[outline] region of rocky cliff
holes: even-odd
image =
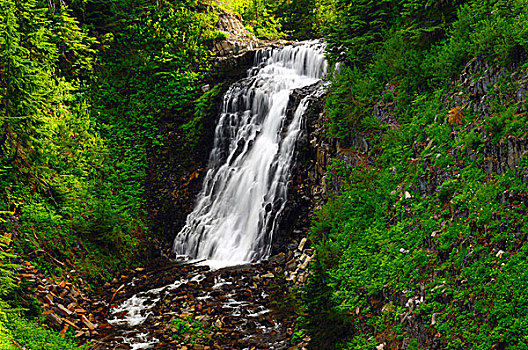
[[[225,38],[219,39],[209,44],[214,56],[212,71],[207,82],[203,82],[202,91],[209,94],[208,101],[202,101],[202,115],[198,124],[193,127],[197,130],[197,136],[191,140],[181,126],[196,117],[193,105],[177,111],[168,111],[159,121],[159,127],[164,138],[162,149],[151,153],[149,157],[150,165],[149,177],[147,181],[147,202],[153,230],[156,249],[151,252],[157,256],[160,247],[163,255],[170,255],[172,241],[185,222],[187,215],[193,209],[196,196],[200,190],[212,145],[216,123],[222,105],[223,95],[231,83],[246,76],[248,70],[253,66],[256,52],[263,47],[278,47],[284,45],[286,41],[261,41],[245,29],[242,19],[238,14],[220,11],[217,29],[225,34]]]
[[[404,128],[397,122],[402,115],[395,97],[398,93],[397,85],[385,85],[371,111],[381,126],[371,130],[359,130],[339,141],[325,141],[336,146],[316,150],[318,160],[327,158],[340,159],[349,169],[360,164],[367,170],[362,175],[389,171],[400,181],[389,194],[395,198],[381,197],[390,204],[384,213],[387,217],[381,236],[390,238],[378,241],[374,238],[362,240],[363,232],[354,232],[355,227],[350,227],[349,245],[358,242],[378,246],[384,251],[346,251],[349,265],[341,273],[359,268],[352,263],[355,254],[367,257],[368,262],[381,264],[373,269],[384,269],[383,256],[394,260],[411,261],[406,258],[423,251],[428,260],[418,269],[406,274],[404,265],[391,275],[401,288],[397,289],[389,282],[372,292],[364,286],[356,288],[348,286],[346,292],[357,296],[359,306],[349,309],[343,319],[353,319],[355,333],[377,345],[375,349],[449,349],[465,343],[474,333],[463,333],[470,327],[503,330],[500,336],[486,338],[492,349],[502,349],[517,343],[510,306],[513,300],[505,304],[493,302],[500,295],[516,298],[507,289],[515,285],[518,260],[523,255],[524,225],[519,216],[525,213],[527,173],[526,158],[528,149],[526,130],[528,71],[520,65],[501,67],[477,58],[467,63],[460,75],[444,90],[440,104],[430,108],[427,123]],[[381,157],[386,159],[390,144],[379,142],[388,136],[398,140],[406,138],[398,152],[405,155],[401,168],[382,169]],[[332,183],[339,183],[339,174],[331,171]],[[365,272],[355,270],[349,273],[355,276]],[[337,194],[335,187],[326,187]],[[480,338],[488,337],[489,331]]]

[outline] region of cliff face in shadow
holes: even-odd
[[[248,70],[253,66],[256,52],[261,48],[283,46],[286,41],[261,41],[246,30],[239,15],[227,12],[219,14],[218,29],[226,34],[225,38],[213,41],[209,45],[214,55],[212,71],[202,87],[204,95],[192,105],[176,110],[166,112],[158,122],[159,134],[164,136],[161,148],[150,153],[149,158],[149,175],[146,182],[147,190],[147,203],[153,234],[154,246],[160,249],[154,249],[153,254],[158,254],[161,249],[163,255],[169,255],[174,237],[184,224],[187,216],[193,209],[197,195],[200,191],[213,141],[216,123],[219,116],[224,94],[232,83],[246,76]],[[189,125],[190,119],[194,124]]]
[[[245,76],[248,70],[253,64],[255,53],[260,45],[258,40],[252,35],[246,33],[239,16],[231,13],[221,13],[219,17],[218,29],[226,33],[226,38],[210,43],[210,48],[215,56],[211,73],[208,80],[203,83],[202,89],[204,96],[193,104],[180,109],[166,112],[158,122],[159,134],[163,136],[163,142],[160,149],[152,151],[149,156],[149,175],[146,181],[148,210],[153,234],[154,254],[171,255],[172,240],[184,224],[187,216],[193,208],[196,196],[200,190],[213,142],[215,128],[222,104],[223,95],[231,83]],[[193,124],[188,123],[194,120]]]

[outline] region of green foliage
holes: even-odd
[[[16,349],[16,348],[11,342],[11,337],[9,331],[6,326],[7,320],[6,314],[5,314],[3,305],[1,306],[0,307],[0,345],[3,349],[12,350]]]
[[[184,132],[184,140],[192,145],[196,145],[197,142],[202,132],[202,122],[204,118],[210,116],[215,107],[214,105],[216,98],[222,91],[222,84],[218,84],[194,101],[194,109],[193,118],[187,122],[181,125],[181,128]]]
[[[305,334],[303,330],[302,329],[300,330],[296,330],[291,336],[291,343],[292,345],[296,345],[300,343],[305,336]]]
[[[93,87],[94,105],[92,115],[98,121],[102,134],[108,141],[112,151],[111,160],[114,164],[112,175],[107,177],[105,185],[112,189],[122,210],[130,212],[132,216],[144,220],[145,215],[144,182],[147,176],[148,166],[148,152],[158,149],[164,137],[158,133],[158,122],[162,116],[184,113],[198,94],[198,83],[208,67],[209,53],[204,44],[209,38],[209,32],[214,22],[209,14],[193,10],[191,6],[198,6],[194,1],[178,1],[158,8],[153,4],[137,8],[133,11],[128,11],[128,4],[122,3],[120,8],[113,9],[115,16],[122,17],[118,27],[114,32],[108,48],[101,52],[99,69]]]
[[[215,332],[215,327],[208,328],[203,326],[201,322],[194,320],[190,317],[185,318],[187,319],[175,318],[171,321],[171,325],[174,330],[173,338],[177,340],[183,341],[187,344],[208,344],[212,343],[213,339],[213,332]]]
[[[343,0],[337,0],[332,4],[325,8],[335,9],[336,13],[334,16],[326,15],[323,21],[328,21],[333,22],[333,26],[323,27],[322,32],[329,45],[329,49],[333,58],[343,61],[349,62],[355,65],[362,65],[366,63],[374,52],[376,52],[379,47],[383,37],[383,33],[394,18],[393,12],[396,10],[393,5],[393,1],[387,0],[374,2],[366,0],[347,1]]]
[[[159,118],[196,107],[196,119],[187,123],[189,134],[198,137],[201,119],[208,109],[214,91],[197,101],[199,83],[209,67],[210,54],[204,43],[219,35],[214,26],[218,18],[210,7],[191,0],[159,4],[140,1],[117,1],[110,3],[90,0],[72,3],[73,12],[62,2],[32,0],[7,1],[0,4],[0,139],[0,232],[10,232],[14,238],[9,254],[4,243],[0,243],[0,297],[22,307],[25,299],[17,294],[26,292],[14,288],[12,267],[8,260],[18,255],[30,260],[48,275],[62,274],[64,269],[74,269],[91,281],[108,279],[120,267],[131,264],[148,240],[148,230],[144,190],[148,167],[148,153],[157,151],[163,138],[157,130]],[[19,314],[12,313],[5,302],[1,301],[0,337],[2,345],[16,342],[29,348],[69,349],[75,347],[73,342],[57,340],[53,332],[42,329]],[[35,328],[34,338],[22,336],[29,328]],[[82,24],[72,14],[81,14]]]
[[[36,263],[50,273],[56,273],[55,264],[60,261],[94,278],[107,278],[111,271],[137,254],[137,248],[147,229],[145,216],[144,181],[148,165],[147,151],[160,145],[161,136],[157,134],[157,119],[161,114],[177,113],[194,100],[197,94],[197,83],[208,66],[208,52],[203,43],[213,35],[214,15],[198,9],[196,1],[183,1],[158,9],[155,5],[114,3],[110,9],[114,14],[101,20],[94,5],[107,6],[90,2],[84,10],[94,26],[106,26],[117,18],[119,25],[113,32],[101,35],[103,45],[96,50],[97,40],[85,32],[64,5],[50,8],[36,0],[22,2],[7,1],[1,3],[0,44],[1,104],[5,107],[1,116],[0,153],[2,168],[2,208],[10,208],[20,219],[16,225],[6,222],[4,228],[19,232],[23,239],[13,242],[20,254],[35,250],[53,252],[54,260],[47,255],[38,255]],[[87,90],[89,77],[93,86]]]
[[[108,168],[108,151],[88,114],[90,106],[85,94],[83,77],[87,75],[93,66],[96,40],[81,29],[66,7],[62,6],[54,11],[37,1],[29,0],[22,2],[3,2],[1,6],[2,16],[0,61],[2,86],[1,103],[5,108],[0,120],[3,125],[0,149],[2,196],[1,204],[3,208],[9,208],[19,220],[10,220],[2,225],[4,229],[19,233],[24,238],[13,242],[19,253],[41,250],[53,251],[57,259],[67,258],[69,267],[77,267],[95,278],[106,267],[115,267],[115,263],[104,257],[95,265],[91,264],[87,269],[81,268],[85,258],[72,252],[72,247],[81,245],[80,251],[97,241],[96,236],[80,234],[79,225],[90,221],[93,213],[101,206],[110,205],[99,197],[110,194],[101,189],[103,175]],[[46,257],[39,257],[37,263],[52,272],[55,268]],[[131,247],[119,244],[117,248],[124,248],[123,257],[130,257]],[[96,256],[102,252],[96,247],[87,253]],[[123,213],[113,212],[116,217]]]
[[[477,56],[486,57],[501,63],[510,63],[519,59],[528,48],[527,41],[528,36],[526,16],[528,16],[528,11],[523,0],[490,0],[488,1],[472,1],[461,6],[458,11],[458,17],[453,23],[449,31],[447,40],[436,45],[432,48],[431,53],[424,62],[424,69],[435,79],[440,80],[450,78],[459,72],[463,64],[473,57]]]
[[[215,30],[215,6],[225,6],[240,13],[248,25],[260,38],[307,38],[323,34],[329,43],[329,58],[342,63],[332,82],[326,104],[329,134],[341,139],[344,153],[355,135],[367,135],[377,159],[352,168],[336,162],[328,176],[344,181],[341,193],[323,207],[313,224],[312,237],[317,254],[312,266],[313,275],[302,296],[301,324],[320,348],[374,348],[373,332],[400,340],[409,336],[398,320],[404,309],[398,303],[401,296],[414,296],[420,283],[428,291],[425,302],[414,311],[427,322],[436,314],[435,330],[443,334],[442,345],[448,348],[491,348],[497,344],[521,348],[527,346],[525,291],[526,232],[524,195],[528,190],[518,176],[528,168],[525,156],[516,172],[486,173],[479,165],[485,160],[477,152],[486,147],[499,145],[508,137],[526,135],[526,118],[509,99],[507,78],[497,84],[492,116],[483,119],[465,110],[460,124],[447,122],[444,101],[450,81],[473,56],[497,64],[516,63],[525,56],[528,43],[528,14],[525,0],[447,1],[409,0],[272,0],[239,0],[226,4],[207,5],[196,0],[157,1],[123,0],[108,2],[97,0],[72,1],[72,11],[62,2],[35,0],[5,0],[0,3],[0,215],[0,231],[13,234],[11,245],[0,242],[0,300],[0,346],[13,347],[14,341],[29,348],[70,349],[76,346],[69,338],[63,339],[14,312],[6,302],[15,292],[11,260],[18,255],[31,256],[32,262],[51,276],[73,267],[93,280],[106,279],[119,267],[131,263],[149,234],[144,185],[151,172],[149,160],[165,140],[158,130],[160,120],[174,119],[184,132],[187,145],[192,148],[201,136],[201,127],[221,89],[219,85],[204,95],[198,90],[212,62],[206,43],[226,36]],[[175,339],[208,344],[212,331],[192,319],[174,319]],[[387,126],[373,114],[375,106],[392,106],[395,125]],[[290,295],[283,308],[291,310],[297,299]],[[426,186],[432,186],[436,192],[423,196]],[[391,307],[382,311],[379,300]],[[300,329],[291,340],[304,336]]]
[[[257,0],[232,0],[226,3],[220,2],[217,4],[227,10],[236,12],[240,14],[244,20],[246,27],[259,38],[264,39],[272,39],[289,38],[299,40],[313,38],[317,37],[313,24],[315,22],[316,0],[273,0],[269,1]]]
[[[347,338],[354,334],[354,320],[351,315],[339,309],[337,304],[333,298],[333,291],[331,277],[327,270],[330,271],[329,267],[323,267],[323,262],[319,259],[317,255],[311,266],[312,275],[302,294],[302,299],[305,312],[299,319],[300,323],[312,338],[312,344],[315,348],[328,349],[332,348],[344,338]],[[317,251],[324,251],[321,246]]]
[[[262,0],[253,0],[247,2],[240,8],[238,10],[246,22],[246,25],[257,37],[267,39],[277,39],[283,37],[281,30],[281,26],[279,21],[274,14],[277,4],[276,2],[270,2]]]
[[[351,131],[355,130],[364,125],[364,121],[371,115],[372,111],[371,107],[374,97],[374,91],[377,91],[376,81],[369,76],[363,75],[359,69],[353,68],[343,67],[340,74],[336,74],[329,89],[326,105],[327,115],[329,119],[328,131],[334,136],[340,138],[345,138],[350,135]]]
[[[334,78],[327,105],[330,119],[329,128],[333,135],[342,138],[346,136],[346,131],[359,127],[362,119],[371,114],[369,110],[380,87],[389,83],[395,86],[394,100],[398,102],[400,109],[407,109],[418,94],[444,87],[447,80],[460,73],[463,65],[476,56],[485,57],[495,62],[506,64],[522,58],[526,50],[526,17],[528,13],[523,1],[512,0],[460,3],[454,0],[451,6],[449,1],[431,4],[420,1],[388,1],[373,3],[364,0],[345,4],[337,0],[321,1],[321,29],[328,42],[329,57],[350,68],[340,68],[341,74]]]
[[[9,263],[9,259],[14,258],[14,255],[6,251],[8,246],[9,241],[3,237],[0,237],[0,301],[6,296],[15,288],[15,284],[13,279],[14,271],[16,270],[16,266]]]
[[[299,40],[308,39],[318,37],[314,27],[314,24],[316,20],[316,9],[318,8],[315,0],[283,0],[278,2],[275,12],[275,16],[280,20],[282,30],[291,38]]]
[[[496,171],[497,163],[492,158],[512,140],[526,136],[526,107],[514,100],[515,90],[511,72],[485,87],[491,114],[477,114],[475,107],[473,92],[462,90],[473,81],[479,82],[479,72],[463,78],[468,80],[454,85],[451,80],[475,57],[489,65],[524,64],[526,49],[526,7],[523,1],[423,1],[349,2],[320,0],[322,8],[316,15],[329,42],[329,57],[342,62],[340,72],[333,77],[326,103],[329,134],[339,138],[343,153],[347,152],[352,138],[358,135],[369,142],[369,151],[363,155],[367,160],[350,167],[335,161],[327,175],[342,185],[340,192],[315,214],[311,236],[318,257],[311,267],[313,274],[303,294],[301,323],[318,348],[371,349],[377,346],[376,340],[409,341],[409,348],[419,348],[419,343],[401,320],[406,313],[419,316],[430,334],[440,334],[440,347],[454,349],[525,348],[528,334],[524,328],[528,315],[520,295],[526,293],[525,274],[519,265],[526,252],[526,184],[521,180],[526,170],[526,157],[520,157],[519,168]],[[425,301],[410,312],[400,300],[425,294]],[[385,126],[373,116],[375,107],[389,114],[391,125]],[[446,110],[446,104],[455,94],[463,100],[458,109]],[[330,319],[332,327],[325,326],[325,319]],[[503,165],[508,156],[501,154]]]
[[[362,68],[369,66],[377,52],[383,47],[383,43],[394,31],[403,34],[407,40],[424,47],[443,38],[446,24],[456,12],[456,1],[437,1],[433,2],[422,0],[387,0],[374,2],[366,0],[345,1],[341,0],[317,0],[316,27],[323,36],[327,39],[331,58]]]
[[[0,347],[3,349],[18,349],[23,346],[29,349],[46,349],[51,350],[74,349],[78,349],[76,343],[69,334],[65,339],[55,332],[45,328],[34,321],[27,318],[5,301],[8,300],[12,303],[15,301],[9,299],[13,291],[18,288],[14,280],[14,272],[16,272],[17,265],[8,262],[16,256],[8,251],[8,245],[2,236],[0,239]]]
[[[34,321],[28,320],[20,316],[17,312],[9,310],[2,314],[2,310],[0,308],[0,346],[5,346],[1,349],[19,349],[22,347],[29,349],[56,350],[68,350],[85,349],[88,347],[79,347],[73,339],[71,333],[64,337],[40,325]],[[6,324],[2,325],[3,321]]]
[[[214,28],[217,18],[211,8],[191,0],[160,4],[124,0],[110,3],[90,0],[72,3],[73,12],[62,2],[34,0],[8,1],[0,4],[0,146],[0,233],[9,232],[14,237],[9,254],[5,243],[0,243],[0,317],[0,343],[7,346],[15,341],[28,348],[65,349],[76,348],[73,342],[55,337],[54,332],[39,328],[37,324],[10,310],[7,300],[15,307],[25,306],[23,291],[14,288],[13,277],[14,267],[8,261],[18,255],[28,259],[48,275],[62,274],[64,269],[74,269],[91,281],[108,279],[120,267],[131,264],[148,240],[144,190],[148,167],[148,152],[156,152],[163,138],[157,130],[160,117],[180,113],[194,105],[200,81],[209,67],[209,52],[204,44],[219,35]],[[205,97],[197,102],[195,128],[198,136],[200,120],[211,102]],[[82,14],[82,25],[71,13]],[[31,336],[24,336],[28,329],[35,329]]]
[[[313,29],[317,34],[321,34],[325,31],[331,31],[330,27],[331,28],[339,24],[340,19],[338,17],[338,5],[337,1],[333,0],[316,0],[314,13],[315,19],[313,23]]]
[[[501,174],[485,172],[481,166],[482,158],[472,158],[470,150],[480,146],[477,138],[487,138],[494,145],[499,145],[513,130],[505,131],[505,124],[498,128],[492,118],[485,120],[468,115],[466,121],[471,126],[453,131],[438,112],[444,93],[434,93],[416,99],[410,110],[397,113],[403,122],[397,136],[387,132],[374,147],[384,150],[373,167],[334,165],[332,174],[345,180],[341,193],[317,212],[311,235],[319,260],[311,267],[313,274],[304,294],[305,328],[319,346],[326,348],[368,348],[373,345],[367,341],[372,334],[392,334],[410,337],[390,319],[402,313],[386,309],[387,315],[380,311],[382,304],[397,303],[402,290],[409,297],[420,294],[419,284],[426,286],[426,301],[416,311],[425,321],[437,316],[435,328],[442,336],[442,343],[448,348],[489,348],[497,343],[510,344],[511,348],[524,347],[523,339],[528,335],[523,327],[528,316],[516,290],[523,290],[525,277],[519,266],[527,248],[523,238],[526,234],[524,195],[528,187],[512,170]],[[417,190],[423,185],[432,182],[440,173],[449,177],[437,187],[433,195]],[[497,104],[492,107],[497,118],[502,114],[511,119],[515,105]],[[335,332],[339,327],[323,327],[326,318],[334,320],[332,324],[348,324],[344,333]],[[515,193],[518,199],[513,202],[499,200],[506,193]],[[449,155],[457,147],[468,151],[458,155],[458,161]],[[486,136],[475,134],[479,127],[487,132]],[[480,327],[488,329],[485,334],[476,330]],[[408,166],[412,157],[417,166]],[[417,146],[422,152],[409,152]],[[334,339],[332,344],[325,343],[325,339]],[[437,115],[433,120],[429,115],[435,111]],[[503,84],[499,89],[508,89]]]

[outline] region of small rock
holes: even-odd
[[[303,284],[306,280],[306,274],[303,274],[299,276],[297,280],[298,283]]]
[[[431,325],[435,325],[437,322],[437,313],[434,313],[432,314]]]
[[[291,260],[287,262],[286,267],[289,270],[294,270],[296,266],[296,264],[295,259],[291,259]]]
[[[303,269],[303,270],[307,268],[308,264],[311,262],[312,258],[311,256],[308,256],[305,260],[299,267],[299,269]]]
[[[56,329],[58,330],[62,329],[62,325],[63,321],[60,317],[53,313],[51,313],[46,316],[47,321]]]
[[[72,311],[68,310],[66,307],[61,304],[58,304],[57,307],[62,314],[66,316],[70,316],[72,313]]]
[[[214,326],[219,329],[222,328],[223,325],[220,319],[218,319],[214,322]]]
[[[85,315],[82,315],[81,318],[82,321],[86,327],[88,327],[90,331],[91,331],[95,330],[96,326],[91,322],[88,319]]]
[[[305,245],[307,241],[307,240],[306,236],[305,238],[302,238],[298,246],[298,250],[301,251],[303,251]]]
[[[383,306],[381,311],[384,313],[393,312],[395,311],[395,308],[393,304],[392,303],[388,303]]]
[[[282,252],[278,254],[269,258],[270,262],[278,264],[282,264],[285,262],[286,258],[286,257],[285,253]]]

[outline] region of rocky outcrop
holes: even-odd
[[[209,45],[215,56],[213,71],[214,70],[215,81],[221,81],[228,77],[233,80],[242,78],[247,74],[247,70],[254,64],[255,54],[263,45],[255,36],[244,27],[243,20],[240,15],[228,12],[219,13],[219,20],[217,25],[217,29],[221,34],[219,38],[215,40]]]
[[[448,155],[453,158],[459,168],[463,168],[465,161],[474,162],[488,174],[503,174],[509,170],[514,170],[524,183],[528,183],[528,173],[517,170],[519,162],[528,150],[528,140],[525,135],[517,135],[513,132],[506,132],[505,128],[512,119],[524,120],[526,115],[526,97],[528,82],[528,71],[514,67],[508,69],[491,65],[487,62],[476,58],[468,63],[458,79],[453,82],[451,88],[444,98],[444,109],[438,112],[437,119],[447,113],[446,122],[451,124],[451,137],[456,138],[462,133],[467,134],[472,133],[475,137],[454,148],[447,150]],[[432,143],[432,137],[427,137],[424,142],[412,146],[414,153],[411,161],[416,162],[423,156],[423,165],[427,171],[419,177],[419,189],[423,195],[433,195],[438,188],[447,180],[458,176],[454,169],[438,169],[434,167],[434,159],[440,154],[432,149],[422,156],[422,151]],[[510,118],[504,111],[496,110],[510,105],[511,113]],[[468,121],[464,115],[476,115],[475,121]],[[483,120],[494,120],[493,124],[484,125]]]
[[[213,71],[216,81],[223,80],[227,77],[230,79],[235,80],[242,78],[247,75],[247,70],[253,66],[255,62],[255,55],[257,51],[263,48],[278,47],[285,46],[288,42],[284,40],[273,40],[273,41],[257,39],[255,35],[246,29],[244,25],[243,20],[239,14],[228,12],[223,12],[219,14],[219,20],[217,24],[217,29],[221,34],[219,38],[211,42],[210,47],[215,56]]]
[[[526,112],[526,97],[528,90],[528,71],[514,66],[509,69],[492,65],[481,59],[475,58],[467,64],[459,79],[454,82],[452,91],[446,96],[444,106],[449,111],[448,115],[452,120],[455,112],[461,114],[460,119],[466,113],[474,113],[483,118],[496,118],[496,128],[504,128],[507,123],[498,116],[505,111],[497,111],[498,106],[511,106],[512,117],[525,118]],[[473,162],[478,156],[483,158],[480,165],[488,174],[495,173],[502,174],[507,171],[516,169],[520,159],[528,150],[528,141],[525,136],[508,134],[498,140],[493,140],[490,133],[497,134],[499,130],[487,130],[476,123],[470,123],[464,127],[464,131],[469,132],[473,131],[478,138],[471,144],[453,150],[453,155],[458,158],[462,151]],[[528,182],[528,174],[520,174],[524,182]],[[463,121],[451,120],[451,122],[463,123]],[[454,130],[454,137],[458,135],[458,131]]]
[[[219,20],[217,26],[217,30],[221,33],[223,37],[214,41],[212,45],[212,48],[218,60],[224,59],[231,56],[239,55],[247,51],[253,50],[261,46],[259,41],[254,34],[249,31],[244,27],[243,20],[239,14],[227,12],[219,14]]]
[[[324,187],[320,185],[324,180],[326,163],[331,158],[325,158],[322,149],[319,153],[321,159],[317,159],[318,152],[316,147],[310,143],[311,138],[315,137],[314,128],[322,114],[322,96],[325,90],[320,82],[310,86],[294,90],[290,96],[286,114],[285,129],[293,117],[302,99],[307,96],[311,96],[309,106],[305,114],[305,120],[304,129],[296,144],[296,155],[291,171],[291,177],[289,182],[287,204],[278,218],[279,226],[273,240],[273,253],[285,252],[296,248],[296,244],[291,239],[299,240],[307,235],[309,228],[313,209],[316,203],[322,202]],[[288,257],[289,262],[292,257]]]
[[[438,253],[438,260],[446,259],[438,249],[435,237],[442,234],[441,230],[461,218],[466,221],[472,220],[463,209],[458,209],[453,199],[456,193],[449,193],[449,183],[458,181],[462,169],[469,166],[477,166],[490,176],[484,181],[494,182],[500,175],[509,171],[526,183],[528,176],[522,165],[528,151],[527,137],[524,128],[527,112],[526,97],[528,82],[528,71],[518,67],[501,68],[479,59],[475,59],[468,63],[459,78],[454,81],[443,99],[443,104],[436,113],[433,127],[420,125],[421,141],[415,141],[411,146],[412,155],[409,159],[409,166],[417,166],[417,182],[410,185],[409,192],[405,190],[409,182],[399,184],[393,193],[401,192],[400,199],[406,213],[411,213],[412,191],[414,195],[439,197],[443,193],[447,193],[442,200],[446,210],[444,218],[438,214],[432,214],[433,219],[439,220],[439,230],[434,230],[423,244],[427,250]],[[405,330],[406,337],[396,341],[391,335],[379,333],[369,327],[368,322],[361,323],[360,327],[366,332],[371,332],[379,343],[376,349],[407,349],[416,346],[422,349],[446,349],[444,336],[435,327],[438,315],[434,313],[426,318],[417,311],[421,306],[431,302],[431,294],[441,291],[434,301],[444,305],[454,304],[452,296],[445,292],[447,283],[443,282],[431,287],[427,281],[417,281],[415,289],[399,291],[386,288],[380,294],[368,297],[369,313],[377,315],[389,314],[399,309],[398,326]],[[389,84],[381,93],[380,100],[373,109],[374,116],[390,128],[398,130],[399,126],[393,114],[398,108],[397,104],[389,98],[396,91]],[[470,244],[486,246],[498,260],[509,250],[515,254],[521,243],[507,247],[505,242],[487,241],[490,232],[479,231],[475,225],[471,225],[472,235],[481,235],[481,240]],[[346,142],[362,159],[374,159],[381,153],[370,145],[368,132],[351,135]],[[499,192],[494,200],[506,207],[515,208],[516,204],[525,202],[526,193],[512,188]],[[496,226],[490,230],[503,231],[507,224],[495,210],[490,217]],[[462,289],[467,280],[456,280],[461,268],[452,266],[449,272],[458,288]],[[456,146],[447,149],[445,141],[440,141],[439,128],[444,132],[442,140],[451,139]],[[449,166],[441,166],[435,161],[445,156],[452,158]],[[510,223],[513,237],[522,237],[520,228]],[[474,253],[471,248],[461,265],[466,266]],[[472,300],[463,306],[466,310],[475,307]],[[400,254],[408,254],[409,250],[401,247]],[[339,143],[334,158],[339,158],[340,148]],[[501,349],[504,344],[496,343],[493,348]],[[399,221],[395,217],[389,224],[395,224]],[[517,131],[515,125],[521,125]]]

